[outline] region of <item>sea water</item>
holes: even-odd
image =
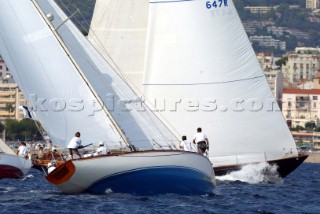
[[[0,213],[65,213],[69,212],[76,213],[189,213],[320,213],[320,164],[315,164],[305,163],[283,180],[277,176],[275,168],[266,164],[254,165],[245,166],[241,171],[235,172],[225,176],[217,177],[217,183],[212,194],[197,196],[183,196],[172,194],[152,196],[136,196],[125,194],[108,193],[101,195],[82,194],[74,195],[66,195],[61,193],[52,185],[45,180],[42,172],[32,168],[28,175],[22,179],[4,179],[0,180]]]

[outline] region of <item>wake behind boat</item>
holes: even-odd
[[[103,140],[111,150],[127,151],[119,154],[86,158],[68,161],[51,172],[48,176],[48,181],[56,185],[62,192],[71,193],[91,192],[96,193],[104,192],[109,188],[114,192],[127,192],[137,194],[177,193],[182,194],[198,194],[211,193],[213,188],[213,171],[209,159],[198,154],[176,151],[175,146],[179,141],[174,135],[140,99],[114,70],[96,51],[73,25],[62,25],[64,16],[54,1],[16,0],[0,0],[0,27],[4,30],[0,32],[0,48],[1,54],[8,65],[15,80],[32,106],[32,114],[38,119],[55,146],[64,147],[76,131],[81,131],[81,142],[97,144]],[[138,188],[131,185],[131,181],[138,186],[145,184],[144,188]],[[138,104],[129,102],[133,100],[140,100]],[[140,107],[139,111],[130,111],[136,107]],[[114,105],[110,105],[110,93]],[[42,8],[49,10],[45,15]]]

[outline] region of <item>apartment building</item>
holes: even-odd
[[[3,121],[8,118],[13,119],[21,120],[24,116],[22,111],[18,109],[19,105],[23,104],[26,105],[27,103],[26,99],[24,98],[22,93],[18,87],[18,85],[16,84],[11,76],[10,72],[4,61],[0,55],[0,121]]]
[[[256,55],[262,69],[263,69],[265,76],[272,91],[280,107],[281,107],[281,103],[283,87],[283,76],[281,70],[275,66],[275,59],[272,53],[258,53]]]
[[[306,0],[306,8],[309,9],[313,10],[318,9],[320,8],[320,0]]]
[[[266,6],[248,6],[244,7],[245,10],[249,10],[252,13],[257,14],[261,14],[268,13],[269,11],[277,9],[280,6],[272,6],[274,7]]]
[[[1,56],[0,57],[0,79],[2,79],[6,77],[6,76],[10,76],[10,74],[9,70]]]
[[[299,47],[299,48],[294,49],[296,50],[292,53],[288,54],[288,60],[286,64],[282,67],[282,71],[286,80],[291,83],[295,83],[299,81],[306,80],[312,80],[316,76],[317,72],[320,67],[320,48]]]
[[[289,127],[293,127],[300,126],[305,127],[305,124],[309,122],[316,125],[319,123],[320,115],[320,89],[284,89],[282,97],[282,112],[289,126]]]
[[[272,53],[257,53],[256,56],[259,62],[261,67],[263,70],[267,69],[271,69],[273,66],[274,62],[274,58]]]
[[[12,78],[7,76],[7,77],[0,79],[0,121],[4,121],[6,119],[15,119],[20,120],[24,118],[23,113],[20,109],[18,109],[19,105],[27,105],[27,102],[22,93],[19,89],[17,85]]]
[[[288,125],[291,127],[295,127],[298,125],[304,127],[307,122],[313,123],[318,126],[320,121],[320,69],[316,76],[313,80],[313,89],[297,89],[292,88],[283,90],[282,99],[282,112],[287,121]]]
[[[268,83],[277,101],[277,102],[281,109],[282,107],[282,101],[283,83],[283,77],[282,73],[280,69],[268,69],[264,70],[264,73]]]
[[[271,36],[250,36],[249,38],[251,42],[252,43],[256,43],[260,46],[265,47],[271,47],[285,51],[286,49],[286,42],[275,39]]]

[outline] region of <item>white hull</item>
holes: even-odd
[[[0,178],[20,178],[26,174],[29,170],[31,167],[31,161],[30,159],[26,159],[23,157],[15,155],[3,153],[0,153]]]
[[[135,152],[112,156],[103,156],[92,158],[69,161],[48,175],[47,179],[58,187],[62,192],[70,194],[85,192],[96,193],[103,193],[109,191],[143,195],[169,193],[188,194],[203,194],[212,192],[214,179],[214,173],[211,164],[207,158],[201,155],[195,153],[176,151],[146,151],[144,152]]]

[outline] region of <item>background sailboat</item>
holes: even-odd
[[[5,142],[0,139],[0,179],[5,178],[20,178],[24,176],[29,170],[31,167],[31,160],[21,156],[18,156]]]
[[[164,1],[151,0],[149,4],[149,16],[143,86],[143,92],[147,100],[161,102],[165,100],[165,109],[161,113],[166,124],[181,135],[193,136],[197,127],[202,127],[210,140],[210,146],[209,157],[218,176],[233,170],[240,169],[243,164],[262,162],[277,163],[279,174],[284,177],[297,167],[308,156],[301,156],[298,152],[294,141],[265,78],[232,1],[172,1],[168,0]],[[98,27],[99,17],[93,16],[93,33]],[[101,0],[100,7],[94,10],[101,10]]]
[[[103,193],[109,189],[116,192],[123,192],[139,194],[175,193],[190,194],[194,193],[199,194],[212,191],[213,185],[213,172],[210,162],[202,156],[197,154],[171,150],[146,151],[155,147],[159,149],[172,148],[176,138],[156,116],[142,102],[131,102],[139,99],[133,92],[100,56],[80,34],[73,25],[54,28],[50,21],[54,17],[50,13],[47,18],[40,6],[50,10],[59,18],[61,12],[53,1],[39,1],[40,5],[35,1],[23,0],[1,0],[0,25],[2,30],[0,36],[0,50],[4,58],[26,97],[32,105],[34,112],[54,144],[63,146],[72,136],[75,131],[80,131],[83,143],[105,141],[110,148],[120,148],[126,150],[145,150],[77,160],[71,160],[60,166],[47,176],[48,181],[54,184],[62,191],[68,193],[90,192]],[[127,108],[136,106],[145,108],[134,111]],[[113,95],[110,103],[109,94]],[[59,35],[60,31],[64,42]]]

